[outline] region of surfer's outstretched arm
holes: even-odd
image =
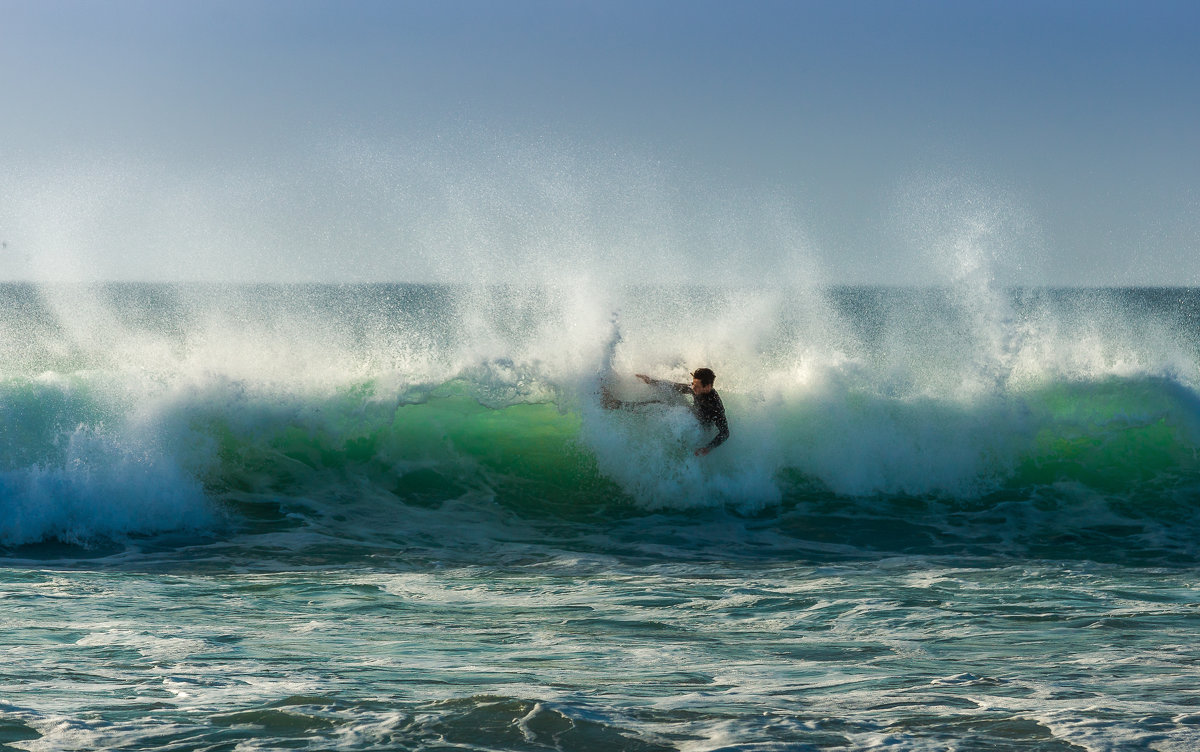
[[[600,400],[603,407],[610,410],[617,409],[629,410],[641,406],[653,404],[662,404],[663,400],[656,399],[636,401],[624,401],[617,398],[611,393],[607,387],[601,387],[600,392]]]
[[[665,389],[671,389],[680,393],[690,395],[694,393],[691,385],[671,382],[654,378],[644,374],[635,374],[636,378],[640,379],[646,384]]]

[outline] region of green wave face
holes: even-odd
[[[1072,485],[1120,500],[1146,494],[1178,503],[1200,478],[1197,399],[1190,390],[1163,378],[1056,383],[971,406],[847,393],[834,402],[805,401],[757,406],[734,397],[728,401],[739,436],[701,463],[688,449],[700,436],[684,407],[662,406],[635,413],[603,411],[587,400],[486,405],[475,384],[460,379],[398,397],[367,381],[322,396],[246,390],[244,385],[223,384],[183,399],[165,400],[157,418],[146,426],[121,417],[131,407],[117,404],[83,381],[52,385],[10,384],[4,393],[11,414],[25,417],[3,436],[8,476],[32,467],[65,469],[105,459],[70,453],[84,450],[82,436],[111,455],[142,451],[194,478],[211,498],[366,496],[388,503],[433,507],[461,498],[488,499],[519,514],[571,518],[632,514],[660,508],[703,508],[755,494],[785,508],[816,490],[850,499],[885,495],[944,497],[955,482],[953,497],[973,505],[1000,491],[1034,496],[1041,488]]]
[[[346,389],[329,399],[290,405],[284,410],[277,405],[244,406],[246,411],[260,413],[254,421],[232,420],[221,411],[202,414],[191,421],[195,432],[215,438],[215,457],[203,474],[205,485],[217,496],[228,493],[303,495],[317,489],[355,489],[403,504],[433,507],[463,497],[488,498],[512,510],[531,514],[592,515],[599,508],[628,502],[618,487],[599,473],[594,457],[579,441],[581,417],[549,403],[522,403],[490,408],[468,393],[468,385],[458,380],[441,386],[416,402],[378,401],[369,384]]]
[[[839,471],[860,467],[865,449],[853,445],[854,438],[887,433],[886,448],[894,454],[878,466],[918,460],[927,464],[926,477],[962,478],[974,492],[955,496],[980,499],[1001,489],[1034,493],[1038,488],[1069,483],[1113,496],[1188,487],[1199,477],[1196,397],[1172,382],[1152,379],[1052,384],[985,405],[953,406],[922,401],[899,405],[883,399],[847,396],[844,404],[824,411],[804,403],[769,412],[777,423],[757,426],[770,442],[731,442],[707,468],[686,451],[693,434],[672,429],[687,422],[686,410],[667,407],[633,415],[539,403],[485,406],[461,380],[445,384],[413,403],[383,403],[366,387],[349,388],[331,399],[273,410],[260,407],[260,422],[237,425],[219,412],[192,420],[194,430],[217,438],[219,461],[208,468],[203,479],[214,492],[301,493],[323,478],[332,484],[354,481],[394,496],[400,503],[430,506],[469,494],[491,496],[497,503],[527,514],[594,515],[595,510],[663,506],[637,494],[649,484],[699,466],[708,473],[695,476],[715,486],[735,482],[746,465],[754,465],[779,494],[778,503],[810,492],[814,483],[838,494]],[[936,485],[887,491],[889,480],[871,468],[880,485],[849,497],[886,493],[945,495],[945,489]],[[754,420],[767,420],[748,409],[740,415],[742,430],[755,431]],[[686,508],[696,489],[682,484],[675,508]],[[940,444],[930,439],[931,422],[950,435]],[[820,448],[826,453],[815,461],[806,448]],[[617,461],[604,454],[615,444]]]
[[[1066,383],[1053,385],[1039,392],[1030,403],[1038,412],[1039,426],[1030,456],[1025,459],[1015,479],[1019,483],[1038,484],[1069,481],[1106,493],[1130,493],[1200,478],[1197,451],[1200,446],[1199,404],[1194,394],[1169,381],[1157,379],[1139,380],[1107,380],[1095,383]]]

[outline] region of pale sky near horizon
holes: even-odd
[[[706,281],[713,270],[736,282],[938,283],[976,273],[1003,283],[1200,285],[1200,3],[1024,1],[663,2],[212,0],[0,0],[0,264],[0,279],[187,279],[312,281],[427,280],[505,276],[552,280],[578,269],[638,281]]]

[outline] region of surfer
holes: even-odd
[[[692,373],[693,379],[691,385],[658,380],[644,374],[635,374],[637,378],[647,384],[693,396],[692,412],[704,428],[717,428],[717,435],[706,445],[695,450],[695,456],[703,456],[727,440],[730,434],[723,403],[714,388],[715,374],[710,368],[700,368]]]

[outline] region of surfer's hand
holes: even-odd
[[[707,455],[710,450],[708,447],[702,447],[697,449],[696,449],[694,454],[698,457]]]

